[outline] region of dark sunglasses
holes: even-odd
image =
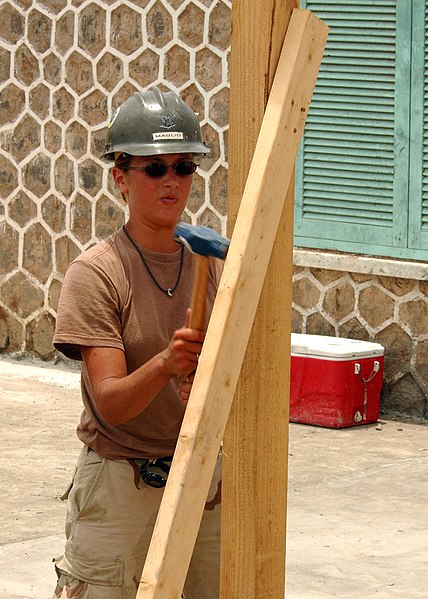
[[[152,178],[159,178],[164,176],[170,168],[178,175],[182,177],[189,176],[195,172],[198,166],[197,164],[190,160],[180,160],[170,166],[161,161],[156,161],[145,166],[126,166],[121,169],[124,170],[133,170],[142,171]]]

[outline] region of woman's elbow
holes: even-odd
[[[94,393],[94,401],[96,410],[100,419],[110,426],[118,426],[127,420],[126,415],[118,404],[117,399],[117,393],[112,393],[108,385],[102,385]]]

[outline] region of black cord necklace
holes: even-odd
[[[151,271],[141,251],[137,245],[127,232],[127,231],[124,225],[123,229],[126,235],[138,253],[148,273],[158,288],[160,290],[164,293],[170,297],[172,297],[174,291],[176,290],[180,280],[183,266],[184,256],[184,246],[181,247],[180,267],[176,282],[173,288],[169,288],[165,289],[160,285]]]

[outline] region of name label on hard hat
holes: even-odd
[[[153,141],[164,140],[171,140],[184,139],[184,137],[183,132],[156,132],[158,133],[153,133],[152,136]]]

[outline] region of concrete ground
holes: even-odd
[[[377,424],[338,430],[295,424],[290,424],[290,458],[287,547],[287,599],[319,599],[335,597],[346,599],[428,599],[428,426],[383,420]],[[5,599],[49,599],[56,581],[50,560],[62,551],[65,508],[59,497],[69,482],[80,446],[74,432],[81,409],[78,373],[50,365],[0,359],[1,410],[0,415],[0,598]]]

